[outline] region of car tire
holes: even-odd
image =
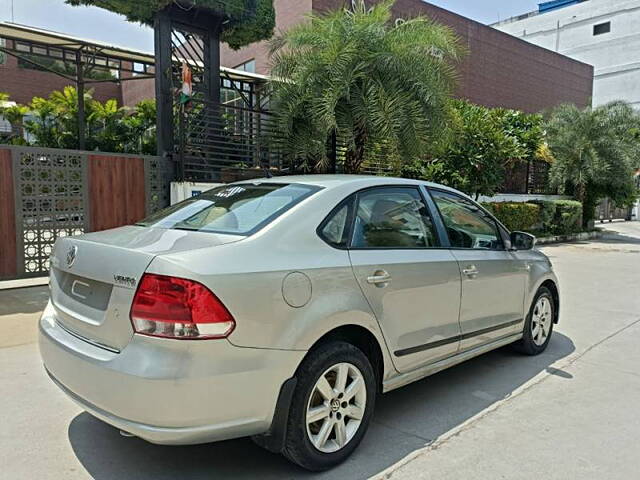
[[[545,351],[550,341],[553,331],[556,305],[551,291],[545,287],[540,287],[534,298],[525,322],[523,333],[523,338],[513,345],[518,352],[528,355],[537,355]]]
[[[311,351],[299,367],[296,375],[297,381],[288,417],[283,455],[291,461],[310,471],[321,471],[329,469],[341,463],[353,453],[364,436],[369,425],[374,408],[377,390],[375,373],[369,359],[361,350],[346,342],[335,341],[323,344]]]

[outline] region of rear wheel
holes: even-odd
[[[287,425],[286,438],[283,454],[292,461],[309,470],[316,471],[326,470],[345,460],[356,448],[367,430],[374,407],[376,391],[375,375],[372,366],[365,354],[357,348],[347,342],[332,342],[320,346],[307,357],[298,370],[297,383],[292,402]]]
[[[525,323],[522,339],[513,345],[515,348],[522,353],[529,355],[537,355],[543,352],[547,347],[551,338],[553,330],[555,307],[553,296],[550,290],[545,287],[541,287],[536,294]]]

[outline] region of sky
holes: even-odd
[[[128,22],[122,17],[95,7],[72,7],[64,4],[64,0],[12,0],[0,0],[0,21],[12,21],[12,4],[14,22],[56,31],[88,39],[96,40],[115,45],[151,52],[153,51],[153,35],[151,29]],[[432,3],[483,23],[490,23],[537,9],[537,0],[429,0]]]

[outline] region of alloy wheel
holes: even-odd
[[[532,316],[531,327],[532,331],[531,332],[534,343],[538,346],[544,345],[549,335],[553,319],[552,316],[552,309],[551,302],[547,296],[541,296],[537,301],[534,308]]]
[[[360,370],[355,366],[349,363],[339,363],[326,370],[318,379],[312,390],[307,407],[306,416],[306,427],[308,438],[316,449],[324,453],[332,453],[341,449],[351,441],[360,427],[365,411],[367,397],[365,380]]]

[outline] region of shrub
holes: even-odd
[[[554,202],[556,205],[556,210],[553,227],[553,233],[563,235],[578,232],[582,230],[582,205],[580,202],[571,200],[559,200]]]
[[[550,233],[553,231],[553,227],[556,213],[557,205],[556,201],[544,200],[535,200],[530,203],[538,205],[540,209],[539,212],[539,223],[538,227],[541,231]]]
[[[524,231],[534,229],[540,220],[540,206],[531,203],[515,202],[497,202],[488,204],[483,205],[489,210],[511,231]]]
[[[541,235],[563,235],[580,232],[582,228],[582,203],[571,200],[535,200],[530,202],[496,202],[482,204],[511,231],[534,231]]]

